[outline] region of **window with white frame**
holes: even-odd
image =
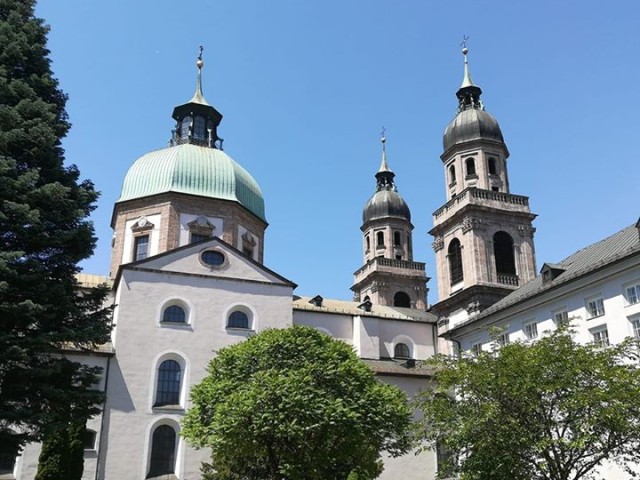
[[[565,309],[561,310],[560,310],[553,312],[553,317],[555,322],[557,326],[564,326],[569,324],[569,320],[568,311]]]
[[[628,305],[636,304],[636,303],[640,302],[640,283],[636,283],[626,287],[625,290],[625,298]]]
[[[532,339],[536,339],[538,336],[538,332],[537,323],[535,322],[524,323],[524,333],[527,339],[532,340]]]
[[[482,343],[476,343],[471,345],[470,352],[475,356],[479,355],[482,351]]]
[[[505,332],[496,337],[496,343],[500,346],[504,346],[508,344],[509,342],[509,334]]]
[[[605,311],[602,297],[587,299],[586,304],[587,313],[589,319],[601,316],[605,314]]]
[[[640,318],[635,318],[630,320],[631,323],[633,336],[637,338],[640,338]]]
[[[590,330],[592,335],[593,343],[601,347],[605,347],[609,346],[609,338],[608,331],[606,326],[603,326]]]
[[[175,472],[176,454],[178,439],[175,429],[169,425],[159,425],[153,432],[151,440],[151,456],[149,464],[149,470],[146,478],[166,478]]]

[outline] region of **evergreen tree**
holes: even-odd
[[[79,480],[82,478],[84,459],[84,436],[86,432],[86,423],[84,421],[71,423],[68,428],[57,431],[55,435],[50,435],[46,437],[43,443],[38,466],[38,470],[34,480]]]
[[[34,17],[34,0],[0,0],[0,353],[0,452],[17,452],[26,442],[41,440],[44,433],[66,430],[72,420],[85,419],[96,413],[102,394],[93,389],[99,370],[76,363],[59,354],[64,350],[90,348],[109,339],[109,310],[102,309],[107,287],[80,293],[75,275],[79,272],[78,262],[92,255],[96,240],[92,224],[86,219],[93,209],[97,194],[91,181],[79,181],[79,170],[74,166],[65,166],[61,141],[70,128],[65,110],[66,97],[51,72],[46,43],[47,28],[42,20]]]

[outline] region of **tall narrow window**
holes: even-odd
[[[456,182],[456,175],[455,166],[453,165],[452,164],[449,168],[449,180],[450,184],[452,184]]]
[[[135,237],[134,242],[134,261],[142,260],[148,257],[149,237],[148,235],[141,235]]]
[[[497,174],[496,162],[495,158],[491,157],[488,160],[488,168],[489,174]]]
[[[453,239],[450,243],[448,249],[448,257],[450,276],[450,282],[452,285],[463,281],[463,271],[461,251],[461,245],[459,239]]]
[[[366,242],[366,251],[368,252],[370,249],[370,238],[368,234],[365,238]]]
[[[395,231],[394,234],[394,246],[400,246],[401,244],[401,232],[397,231]]]
[[[384,233],[381,231],[380,231],[376,233],[377,248],[382,248],[385,246],[384,239]]]
[[[635,318],[637,319],[632,320],[631,325],[632,323],[632,331],[635,338],[640,338],[640,319]]]
[[[158,374],[155,406],[179,405],[180,399],[181,376],[182,374],[180,365],[174,360],[165,360],[159,365]]]
[[[181,137],[184,140],[188,139],[189,135],[190,134],[189,129],[191,125],[192,118],[189,116],[185,116],[187,117],[184,117],[181,123],[180,131]]]
[[[205,140],[206,128],[206,122],[204,118],[200,116],[195,116],[194,118],[193,131],[193,135],[195,139],[201,140]]]
[[[394,306],[399,307],[411,308],[411,303],[409,295],[405,292],[399,291],[394,296]]]
[[[154,430],[152,438],[151,456],[149,472],[147,478],[159,477],[163,475],[169,475],[174,473],[175,469],[175,464],[176,442],[177,437],[174,428],[168,425],[161,425]]]
[[[471,176],[476,175],[475,162],[473,158],[468,158],[465,160],[466,166],[466,172],[467,176]]]
[[[507,232],[500,231],[495,234],[493,238],[494,244],[494,251],[496,270],[497,274],[516,275],[513,241],[512,237]]]

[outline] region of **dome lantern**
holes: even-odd
[[[193,97],[186,103],[175,107],[172,114],[172,118],[176,121],[176,126],[171,141],[171,145],[179,145],[187,143],[206,147],[215,148],[222,150],[223,139],[218,137],[217,129],[223,117],[215,108],[208,104],[202,92],[202,70],[204,63],[202,58],[203,48],[201,45],[196,65],[198,69],[196,87]]]

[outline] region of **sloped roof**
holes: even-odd
[[[409,366],[407,360],[386,358],[382,359],[362,359],[365,364],[377,374],[382,375],[407,376],[428,377],[433,376],[434,371],[430,368],[425,368],[420,361],[415,361],[414,366]]]
[[[368,312],[358,307],[359,303],[351,301],[328,299],[323,299],[322,306],[317,306],[309,301],[313,298],[308,296],[302,297],[295,296],[293,302],[293,310],[310,311],[321,313],[328,313],[376,317],[399,320],[428,323],[437,323],[437,316],[428,312],[416,309],[377,305],[372,305],[372,310]]]
[[[452,328],[450,332],[476,321],[490,316],[500,311],[582,277],[612,264],[623,259],[640,253],[640,233],[635,224],[629,226],[602,240],[584,248],[574,253],[557,264],[546,264],[553,267],[566,270],[552,280],[543,281],[543,277],[539,275],[493,305],[467,321]]]

